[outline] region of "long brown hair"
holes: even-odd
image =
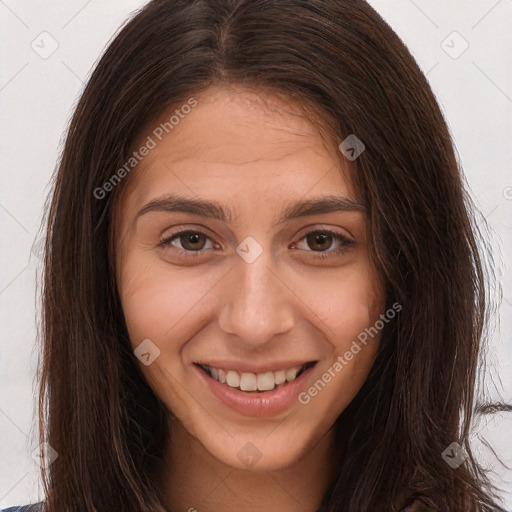
[[[400,38],[364,0],[153,0],[138,12],[114,38],[92,74],[72,117],[58,168],[48,218],[43,299],[43,360],[39,401],[41,441],[46,441],[59,455],[43,473],[47,512],[88,511],[154,512],[167,510],[153,477],[168,435],[165,407],[145,382],[130,344],[116,287],[113,257],[114,206],[121,190],[132,177],[128,174],[100,198],[97,192],[128,160],[140,133],[167,107],[180,104],[216,83],[241,83],[279,94],[317,112],[333,139],[339,143],[352,133],[366,145],[365,151],[351,164],[356,187],[369,213],[371,258],[386,281],[388,306],[398,301],[403,306],[399,316],[384,327],[379,351],[365,385],[336,422],[341,456],[336,476],[317,511],[326,512],[397,511],[418,494],[442,511],[500,511],[492,486],[472,454],[468,441],[475,403],[475,385],[487,310],[486,277],[477,239],[478,234],[449,131],[427,81]],[[469,456],[458,468],[452,468],[441,455],[455,441]]]

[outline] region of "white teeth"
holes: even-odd
[[[275,380],[274,373],[269,371],[269,372],[262,373],[257,375],[257,386],[259,391],[273,390],[275,386]]]
[[[274,372],[275,382],[276,385],[279,385],[285,382],[286,381],[286,377],[285,372],[286,371],[280,370],[276,372]]]
[[[254,391],[258,388],[257,383],[257,378],[255,374],[253,373],[245,373],[245,372],[241,374],[240,383],[240,389],[244,391]]]
[[[300,367],[298,368],[292,368],[285,371],[286,380],[289,382],[295,379]]]
[[[240,375],[235,371],[229,370],[226,374],[226,383],[231,387],[239,387],[240,383]]]
[[[260,391],[270,391],[286,382],[290,382],[296,379],[298,374],[303,367],[299,366],[285,370],[270,371],[259,373],[246,372],[240,373],[233,370],[226,370],[204,366],[212,377],[222,383],[234,388],[239,388],[243,391],[249,392]]]

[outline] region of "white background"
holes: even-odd
[[[76,101],[93,65],[128,14],[145,3],[139,0],[70,0],[66,1],[0,0],[1,45],[0,96],[2,119],[0,130],[1,185],[0,190],[0,299],[1,309],[0,332],[0,507],[40,501],[39,469],[30,452],[37,446],[34,391],[37,362],[36,329],[36,280],[41,264],[32,245],[40,240],[40,226],[45,199],[50,190],[49,180],[55,167],[63,135]],[[494,232],[492,242],[504,295],[487,359],[486,388],[491,397],[512,401],[512,295],[511,291],[512,219],[512,143],[512,0],[449,1],[439,0],[369,0],[371,4],[403,39],[427,76],[449,123],[472,194]],[[500,414],[496,419],[482,421],[474,436],[474,445],[482,461],[492,470],[491,477],[507,489],[506,506],[512,511],[512,474],[489,456],[489,450],[483,448],[482,438],[486,438],[499,457],[512,469],[512,414]],[[32,47],[50,49],[53,39],[59,44],[57,50],[45,60]]]

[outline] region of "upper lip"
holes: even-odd
[[[318,360],[312,359],[305,360],[299,360],[273,361],[265,363],[251,363],[239,361],[218,360],[200,361],[196,361],[195,364],[226,370],[234,370],[239,372],[256,373],[261,373],[269,371],[274,371],[285,370],[296,367],[300,367],[308,363],[316,363]]]

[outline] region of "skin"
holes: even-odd
[[[167,442],[165,462],[157,478],[171,510],[224,511],[315,511],[334,474],[334,423],[364,383],[378,348],[379,336],[374,337],[306,406],[297,402],[286,412],[267,419],[244,416],[221,403],[198,377],[193,362],[215,358],[233,361],[264,362],[295,359],[318,362],[309,376],[307,389],[342,355],[365,328],[373,325],[384,310],[384,288],[371,263],[367,246],[368,227],[365,210],[341,211],[304,216],[276,224],[286,205],[292,202],[329,195],[343,196],[356,202],[356,195],[336,146],[325,143],[316,128],[289,103],[267,93],[236,85],[210,88],[197,97],[198,105],[148,154],[130,176],[130,186],[122,193],[117,221],[116,252],[117,281],[129,335],[134,349],[147,338],[161,351],[150,365],[139,364],[150,386],[170,410],[171,442]],[[152,211],[136,217],[139,210],[151,200],[170,193],[219,202],[233,213],[229,223],[186,212]],[[262,247],[262,253],[250,265],[236,253],[237,246],[249,235]],[[336,253],[340,243],[335,237],[316,244],[309,232],[330,229],[354,241]],[[185,228],[206,233],[193,244],[184,236],[163,247],[158,242]],[[236,454],[251,442],[262,456],[251,468]],[[199,252],[200,256],[179,255],[178,248]],[[169,118],[175,108],[162,113],[161,121]],[[331,254],[325,260],[317,256],[322,252]],[[152,134],[149,128],[140,140]]]

